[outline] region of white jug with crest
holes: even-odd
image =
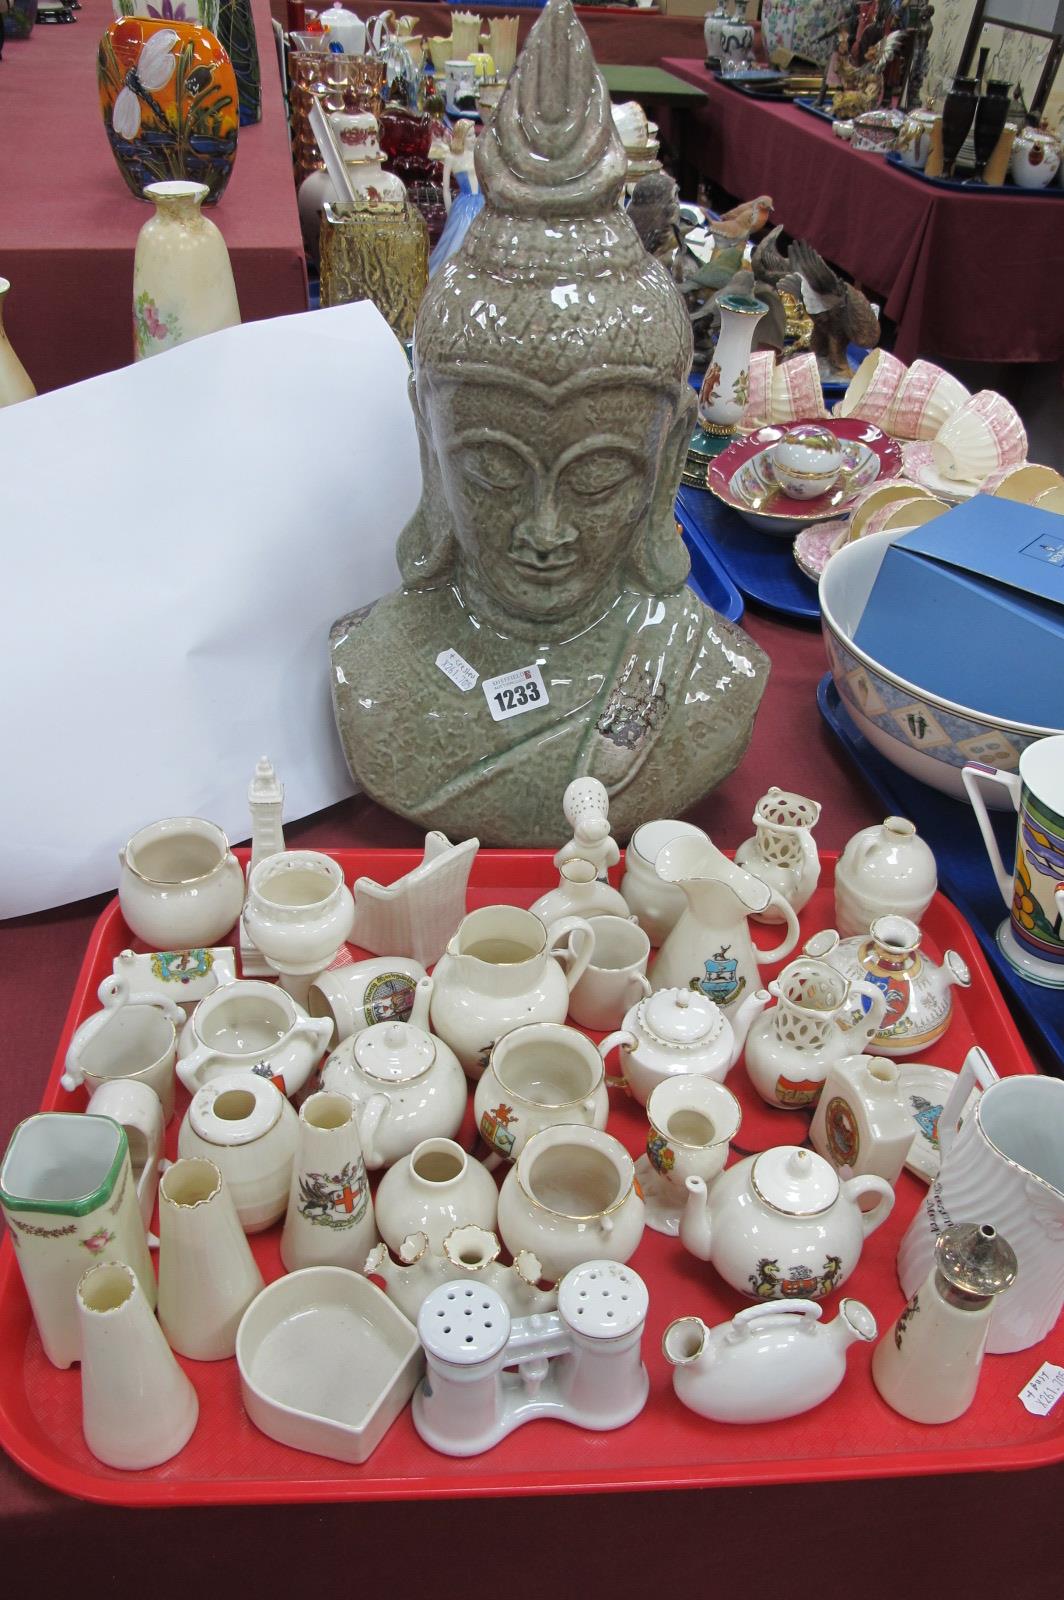
[[[970,1050],[938,1120],[941,1169],[903,1239],[898,1254],[898,1275],[904,1295],[911,1299],[931,1270],[936,1241],[945,1228],[958,1223],[988,1224],[1009,1240],[1019,1263],[1013,1288],[995,1305],[986,1349],[993,1354],[1023,1350],[1041,1341],[1054,1325],[1064,1305],[1064,1081],[1035,1074],[1016,1074],[1000,1079],[982,1049]],[[960,1120],[970,1097],[977,1086],[983,1092]]]
[[[776,890],[727,858],[709,839],[679,837],[667,844],[656,857],[656,873],[667,882],[681,887],[687,902],[686,908],[666,940],[650,974],[654,990],[669,987],[697,989],[725,1009],[735,1004],[741,997],[760,987],[758,965],[782,960],[794,949],[800,933],[796,914],[787,900]],[[777,910],[786,926],[782,940],[768,951],[754,946],[747,923],[750,917],[771,907]]]

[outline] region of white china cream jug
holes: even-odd
[[[871,1342],[878,1332],[874,1316],[860,1301],[844,1297],[833,1322],[822,1322],[822,1305],[807,1299],[779,1301],[743,1309],[728,1322],[711,1329],[697,1316],[682,1317],[665,1328],[662,1353],[674,1368],[673,1385],[677,1397],[691,1410],[718,1422],[745,1423],[774,1421],[806,1412],[828,1399],[845,1378],[847,1349],[856,1341]]]
[[[695,989],[725,1008],[734,1006],[743,995],[759,988],[758,966],[784,959],[796,945],[800,932],[794,910],[780,893],[728,859],[711,841],[681,836],[665,846],[656,857],[656,872],[667,883],[678,885],[686,896],[686,908],[665,942],[650,973],[653,989],[677,987]],[[760,950],[752,942],[747,919],[772,906],[780,912],[786,927],[782,940],[770,950]]]
[[[498,905],[478,909],[465,916],[434,971],[431,1022],[434,1033],[455,1052],[467,1076],[475,1081],[482,1075],[495,1042],[516,1027],[535,1022],[565,1022],[571,990],[588,965],[594,945],[594,932],[585,919],[566,916],[548,927],[532,913],[516,906]]]
[[[426,1138],[452,1139],[459,1130],[466,1107],[467,1083],[456,1056],[443,1040],[428,1033],[428,1021],[435,980],[419,980],[410,1022],[381,1022],[347,1039],[328,1057],[322,1072],[322,1088],[349,1094],[358,1107],[358,1131],[366,1164],[370,1171],[388,1166],[414,1150]]]
[[[846,1056],[860,1053],[881,1027],[888,1003],[884,992],[871,984],[849,979],[825,962],[802,956],[790,964],[768,987],[778,1003],[756,1020],[747,1037],[745,1058],[746,1070],[755,1089],[768,1104],[788,1108],[807,1106],[817,1101],[831,1065]],[[861,1022],[851,1026],[856,995],[869,1001]]]
[[[739,846],[735,853],[735,861],[781,895],[797,913],[807,904],[817,886],[820,876],[820,861],[812,830],[822,813],[819,803],[773,786],[759,800],[753,814],[755,834]],[[783,920],[778,908],[772,906],[755,915],[755,920],[772,924]]]
[[[930,1274],[937,1237],[954,1222],[988,1224],[1009,1241],[1019,1263],[1015,1283],[995,1306],[986,1349],[993,1354],[1021,1350],[1038,1343],[1054,1326],[1064,1304],[1064,1081],[1035,1074],[1019,1074],[999,1079],[985,1053],[977,1047],[969,1052],[938,1120],[941,1169],[902,1240],[898,1255],[898,1274],[903,1292],[909,1299]],[[961,1123],[961,1114],[976,1085],[983,1091]]]
[[[680,1225],[680,1241],[693,1255],[711,1262],[722,1277],[740,1293],[754,1299],[822,1299],[839,1287],[857,1266],[864,1240],[889,1216],[895,1198],[892,1186],[873,1174],[842,1181],[830,1164],[814,1152],[795,1146],[778,1146],[737,1163],[719,1176],[709,1191],[700,1177],[687,1178],[688,1197]],[[858,1201],[865,1195],[879,1195],[878,1205],[862,1212]]]
[[[622,1028],[604,1038],[598,1047],[604,1061],[614,1047],[620,1046],[623,1078],[606,1080],[613,1087],[626,1083],[636,1101],[645,1106],[656,1086],[676,1075],[698,1075],[722,1082],[741,1054],[751,1024],[769,1002],[769,992],[759,989],[745,998],[730,1021],[712,1000],[689,989],[661,989],[632,1007],[625,1016]]]

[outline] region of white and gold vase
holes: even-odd
[[[183,181],[167,181],[147,185],[143,194],[156,205],[156,214],[142,227],[137,241],[134,265],[133,312],[135,359],[143,359],[206,334],[239,324],[241,319],[232,269],[225,241],[216,225],[201,214],[201,206],[209,191],[206,185]]]

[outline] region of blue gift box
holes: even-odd
[[[987,495],[978,495],[935,520],[900,536],[888,547],[853,639],[873,659],[919,687],[992,717],[1052,728],[1064,728],[1064,517]]]

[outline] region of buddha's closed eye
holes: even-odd
[[[575,458],[567,464],[561,476],[561,481],[566,489],[585,499],[604,498],[631,481],[637,470],[636,463],[622,450],[604,448],[590,451]]]
[[[498,442],[492,441],[462,448],[460,459],[463,473],[468,480],[482,488],[503,491],[516,489],[525,479],[528,465],[516,451]]]

